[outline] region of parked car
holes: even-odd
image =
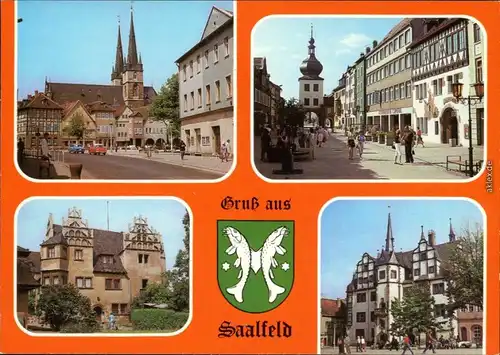
[[[460,348],[470,348],[472,347],[472,343],[469,341],[460,341],[459,343],[458,341],[457,347]]]
[[[107,149],[104,145],[100,144],[97,144],[90,146],[88,149],[90,155],[106,155],[107,151]]]
[[[71,145],[70,147],[69,145],[68,152],[71,154],[84,154],[85,152],[85,148],[81,145]]]

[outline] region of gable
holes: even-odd
[[[64,127],[68,125],[71,121],[74,116],[80,115],[89,128],[90,129],[94,129],[95,127],[95,123],[93,119],[89,113],[80,101],[77,101],[64,116],[62,126]]]
[[[211,11],[207,21],[202,35],[201,40],[205,39],[207,37],[226,22],[232,18],[232,15],[228,12],[224,10],[218,8],[214,6]]]

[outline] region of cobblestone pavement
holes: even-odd
[[[478,355],[483,353],[482,349],[473,348],[469,349],[461,348],[459,349],[442,349],[436,350],[436,355]],[[375,350],[369,349],[364,353],[356,353],[355,350],[351,349],[352,354],[365,354],[390,355],[401,354],[402,350],[398,351],[380,350]],[[321,354],[338,354],[338,348],[329,347],[325,347],[321,349]],[[414,354],[422,354],[423,349],[413,349]],[[409,355],[411,354],[408,350],[405,354]],[[428,351],[427,354],[432,354],[432,351]]]
[[[266,163],[260,161],[260,138],[255,136],[254,153],[256,167],[261,174],[271,179],[281,179],[285,178],[294,179],[384,179],[427,180],[441,179],[445,180],[456,179],[464,179],[468,178],[465,174],[454,171],[447,171],[443,166],[447,155],[465,155],[467,148],[429,145],[424,148],[416,148],[415,163],[399,165],[394,163],[394,152],[390,147],[372,142],[366,142],[363,160],[357,157],[353,160],[349,160],[345,137],[338,133],[331,135],[324,147],[315,149],[316,160],[297,161],[294,167],[304,169],[304,173],[300,175],[292,175],[287,177],[272,174],[273,169],[279,169],[282,165],[278,163]],[[482,151],[479,147],[475,154],[482,158]]]

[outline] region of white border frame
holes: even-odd
[[[31,182],[40,183],[72,184],[85,183],[163,183],[169,184],[176,183],[218,183],[223,181],[230,177],[236,168],[238,152],[237,147],[238,126],[237,113],[237,94],[238,90],[233,88],[233,131],[232,146],[233,156],[232,165],[227,173],[220,177],[215,179],[194,179],[162,180],[158,179],[152,180],[134,180],[130,179],[126,180],[114,179],[85,179],[81,180],[61,179],[52,180],[48,179],[35,179],[28,176],[21,170],[18,164],[16,143],[17,141],[17,116],[18,118],[17,105],[18,73],[18,37],[17,33],[19,24],[15,22],[14,35],[14,85],[13,89],[14,95],[14,143],[13,141],[14,149],[13,153],[14,165],[20,175],[25,179]],[[237,83],[237,29],[237,8],[236,1],[232,1],[233,7],[233,70],[231,74],[233,83]],[[15,19],[18,19],[18,4],[16,0],[15,5]],[[192,167],[184,167],[187,168],[207,172],[206,170],[197,169]],[[167,164],[174,167],[179,165]],[[173,0],[179,2],[181,0]]]
[[[76,338],[95,337],[99,338],[120,337],[170,337],[178,335],[182,333],[190,326],[193,316],[193,244],[193,213],[189,205],[183,200],[179,198],[171,196],[162,197],[140,196],[105,196],[101,197],[47,196],[28,197],[20,203],[16,209],[14,217],[14,268],[13,289],[14,294],[13,311],[12,315],[16,324],[21,331],[30,336],[35,337],[49,338],[54,337],[72,337]],[[98,200],[102,201],[125,200],[163,200],[176,201],[184,206],[190,217],[190,242],[189,265],[189,315],[187,320],[183,327],[175,332],[167,333],[80,333],[77,334],[73,333],[35,333],[28,330],[21,325],[17,317],[17,269],[16,265],[17,261],[18,223],[18,214],[24,205],[36,200],[69,200],[73,201],[84,200]]]
[[[453,183],[457,184],[469,183],[478,179],[486,171],[487,164],[483,164],[482,170],[472,178],[466,179],[451,179],[447,180],[439,179],[426,179],[422,180],[418,179],[292,179],[271,179],[263,175],[257,168],[255,164],[254,149],[254,128],[255,121],[253,120],[254,102],[254,69],[252,60],[250,60],[250,71],[251,75],[250,84],[250,114],[251,119],[250,136],[250,158],[252,168],[257,176],[268,183],[295,183],[299,184],[310,183],[380,183],[384,184],[393,183]],[[488,82],[488,43],[487,32],[483,24],[472,16],[459,14],[447,15],[414,14],[410,15],[369,15],[363,14],[325,15],[309,14],[311,15],[269,15],[259,20],[254,26],[251,33],[251,59],[254,57],[254,33],[260,23],[273,18],[297,18],[304,19],[329,18],[333,19],[338,18],[350,18],[354,19],[363,18],[419,18],[431,16],[437,18],[463,18],[476,23],[479,25],[484,35],[484,44],[483,61],[484,72],[483,79],[486,89]],[[487,162],[488,140],[488,117],[487,113],[488,106],[487,102],[488,94],[488,90],[486,90],[483,99],[485,113],[484,118],[485,122],[484,143],[484,151],[483,160]]]
[[[434,201],[438,200],[443,201],[467,201],[476,207],[483,214],[483,225],[484,241],[483,250],[485,259],[483,266],[483,301],[484,305],[483,310],[483,321],[482,328],[483,334],[481,354],[486,354],[486,321],[488,297],[487,292],[487,270],[488,266],[487,259],[487,215],[483,207],[476,201],[470,198],[464,197],[397,197],[387,196],[367,197],[351,196],[349,197],[336,197],[331,199],[324,203],[320,210],[318,220],[318,267],[317,280],[318,284],[317,295],[317,347],[317,354],[321,354],[321,286],[322,272],[321,255],[322,235],[321,226],[322,216],[326,209],[332,204],[338,201],[367,200],[395,200],[399,201],[403,200]]]

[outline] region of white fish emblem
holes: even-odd
[[[261,250],[261,266],[264,277],[269,293],[269,303],[275,302],[277,296],[285,292],[285,288],[278,285],[273,281],[274,275],[272,269],[277,267],[278,263],[275,258],[275,254],[283,255],[287,252],[281,245],[282,239],[288,235],[288,229],[285,227],[279,227],[268,236]]]
[[[236,229],[232,227],[224,227],[224,232],[232,245],[226,250],[227,255],[232,255],[236,252],[237,258],[234,264],[235,267],[240,269],[238,276],[239,282],[234,286],[226,289],[226,291],[234,296],[237,302],[242,303],[243,301],[243,291],[248,279],[251,266],[251,250],[244,236]]]

